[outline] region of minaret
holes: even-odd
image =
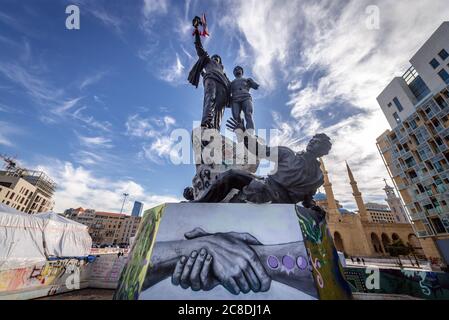
[[[357,182],[355,180],[352,172],[347,162],[346,163],[347,169],[350,182],[353,192],[353,195],[356,201],[356,202],[359,212],[360,217],[362,222],[368,222],[368,214],[363,200],[362,195],[358,188]]]
[[[324,162],[322,158],[320,158],[321,168],[322,171],[324,176],[324,183],[323,185],[327,199],[328,211],[329,222],[338,222],[340,215],[335,198],[332,187],[332,183],[330,181],[327,170],[326,170]]]
[[[393,187],[389,186],[386,179],[384,179],[385,183],[385,188],[383,189],[385,192],[387,197],[385,200],[388,204],[390,208],[395,219],[396,223],[410,223],[407,217],[407,215],[403,206],[400,198],[395,194],[394,189]]]

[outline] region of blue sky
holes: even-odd
[[[122,192],[131,193],[128,211],[133,200],[141,200],[149,207],[162,202],[180,200],[184,188],[190,184],[194,171],[193,165],[174,166],[169,160],[171,130],[178,128],[192,129],[192,122],[200,120],[203,91],[186,84],[187,73],[195,62],[191,23],[192,16],[207,12],[211,36],[204,43],[210,54],[220,53],[229,76],[236,64],[242,65],[248,74],[261,84],[260,90],[254,94],[256,127],[281,129],[281,136],[271,142],[300,150],[311,135],[321,131],[331,135],[334,141],[334,149],[326,161],[338,197],[349,209],[354,207],[343,161],[349,160],[366,200],[383,200],[382,180],[387,175],[375,145],[375,138],[389,127],[374,99],[394,76],[402,74],[407,68],[409,58],[449,14],[445,1],[293,1],[265,0],[232,1],[119,0],[63,1],[50,0],[26,1],[0,0],[0,152],[16,156],[24,166],[45,169],[60,185],[55,197],[57,210],[80,206],[106,210],[120,210]],[[78,4],[81,15],[81,30],[67,30],[65,9],[68,4]],[[366,27],[366,6],[376,4],[380,11],[380,30],[371,30]]]

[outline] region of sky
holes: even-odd
[[[376,138],[390,128],[375,99],[394,76],[401,76],[409,67],[409,60],[416,51],[449,15],[447,0],[378,0],[317,1],[267,0],[224,1],[212,0],[70,0],[0,0],[0,153],[15,156],[23,166],[43,170],[56,181],[55,210],[59,212],[72,207],[94,208],[100,211],[120,211],[125,191],[130,194],[124,212],[130,212],[134,200],[143,201],[146,209],[162,203],[180,201],[185,187],[190,185],[194,172],[194,165],[175,165],[170,160],[172,130],[181,128],[191,130],[193,122],[201,119],[203,90],[187,83],[187,74],[195,62],[191,20],[196,15],[207,14],[211,36],[203,41],[206,51],[221,54],[228,76],[235,65],[243,66],[247,74],[262,85],[254,95],[256,128],[280,130],[280,134],[269,141],[273,145],[286,145],[299,152],[314,134],[322,132],[332,137],[333,149],[325,160],[337,199],[347,208],[356,209],[344,164],[348,160],[366,201],[383,202],[383,181],[388,175],[376,147]],[[66,6],[76,4],[80,10],[80,30],[66,29]],[[371,27],[373,7],[379,14],[378,28]],[[228,109],[224,118],[231,117]]]

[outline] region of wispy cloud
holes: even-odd
[[[0,63],[0,73],[6,78],[23,88],[30,97],[36,102],[43,105],[53,104],[58,104],[62,99],[65,90],[55,88],[41,77],[31,73],[21,65],[13,63]]]
[[[110,2],[101,0],[94,1],[78,0],[72,0],[71,3],[76,4],[82,7],[82,11],[99,20],[103,25],[111,30],[115,33],[120,37],[122,37],[124,33],[123,30],[124,23],[124,19],[109,9],[114,6],[109,6]]]
[[[58,115],[64,115],[69,111],[75,107],[78,103],[80,101],[84,98],[80,97],[79,97],[77,98],[71,99],[64,102],[59,106],[55,108],[54,109],[52,112]]]
[[[103,71],[99,72],[98,72],[95,74],[87,77],[81,82],[80,86],[80,90],[83,90],[101,81],[108,73],[109,72]]]
[[[79,140],[81,144],[82,145],[91,148],[111,148],[114,146],[110,143],[113,142],[109,139],[105,137],[100,136],[92,137],[85,136],[77,134]]]
[[[187,83],[186,78],[187,80],[187,77],[184,72],[185,68],[180,59],[178,54],[176,52],[176,57],[175,61],[172,65],[165,69],[161,70],[161,74],[160,78],[165,81],[171,84],[178,84]]]
[[[82,112],[88,108],[84,106],[76,110],[74,113],[70,114],[70,116],[86,125],[95,129],[97,129],[108,132],[111,131],[112,125],[109,121],[100,121],[96,119],[96,118],[92,116],[86,115]]]

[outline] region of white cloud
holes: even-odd
[[[112,148],[113,146],[110,139],[100,136],[94,137],[90,137],[79,135],[78,134],[78,138],[81,144],[87,147],[94,148]]]
[[[104,157],[96,153],[89,151],[81,150],[72,155],[72,158],[74,158],[76,162],[86,166],[91,166],[96,165],[105,161]]]
[[[176,124],[176,120],[172,117],[168,115],[160,118],[143,118],[138,113],[129,117],[125,125],[127,129],[127,135],[142,139],[142,151],[140,155],[156,163],[160,163],[165,158],[170,157],[175,141],[172,141],[170,137],[171,130]]]
[[[148,18],[155,14],[163,14],[167,13],[168,9],[168,0],[144,0],[143,11],[144,17]]]
[[[81,83],[80,86],[80,90],[86,89],[86,88],[95,84],[102,80],[107,74],[107,72],[99,72],[95,74],[85,78]]]
[[[77,98],[71,99],[64,102],[59,106],[54,109],[53,112],[54,113],[58,115],[63,115],[71,109],[75,107],[82,98],[83,97],[79,97]]]
[[[177,84],[186,83],[187,81],[187,77],[184,72],[185,68],[180,59],[179,55],[176,52],[176,57],[175,61],[172,65],[165,69],[162,69],[160,74],[160,78],[165,81],[172,84]]]
[[[87,109],[87,107],[82,107],[78,109],[73,113],[69,116],[80,121],[86,125],[93,128],[108,132],[111,130],[112,125],[110,122],[106,121],[100,121],[95,118],[92,116],[87,116],[83,114],[83,111]]]
[[[54,160],[48,164],[39,166],[38,169],[42,170],[55,180],[58,186],[54,198],[56,203],[55,207],[55,211],[62,212],[66,209],[79,207],[92,208],[101,211],[106,211],[119,212],[123,201],[122,194],[126,192],[130,194],[130,198],[125,207],[124,213],[131,213],[132,201],[137,200],[144,202],[146,208],[150,208],[166,202],[178,202],[181,200],[171,195],[163,195],[148,193],[143,186],[129,179],[125,179],[111,180],[107,178],[99,177],[81,166],[77,167],[68,161],[64,163],[59,161]]]
[[[388,176],[375,144],[376,138],[387,129],[388,125],[376,101],[376,97],[394,76],[400,76],[407,68],[412,55],[449,15],[447,1],[420,1],[354,0],[342,2],[329,0],[317,1],[254,1],[237,2],[232,14],[237,13],[238,28],[249,44],[250,51],[245,47],[244,53],[249,54],[247,62],[254,61],[253,72],[260,82],[272,88],[277,83],[271,79],[277,76],[282,80],[287,80],[290,97],[288,105],[291,109],[291,119],[278,119],[277,126],[283,132],[273,143],[294,144],[297,150],[304,146],[310,136],[319,131],[327,133],[332,137],[334,145],[331,155],[325,158],[334,184],[336,196],[346,205],[354,207],[344,161],[348,159],[366,200],[383,200],[383,178]],[[377,5],[380,9],[380,30],[371,30],[366,27],[367,14],[365,10],[368,5]],[[340,109],[342,104],[355,110],[344,119]],[[337,124],[330,123],[323,114],[340,118]]]
[[[277,83],[275,69],[290,68],[287,64],[287,57],[298,36],[298,27],[301,23],[299,6],[297,1],[288,1],[270,0],[264,1],[249,0],[237,2],[230,14],[223,17],[219,24],[225,30],[232,29],[228,32],[237,32],[231,28],[235,25],[242,34],[252,52],[250,54],[246,48],[241,43],[240,52],[240,59],[247,63],[252,63],[252,71],[257,79],[263,86],[265,90],[269,90],[273,89]]]

